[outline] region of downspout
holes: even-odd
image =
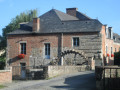
[[[61,33],[62,35],[62,39],[61,42],[62,40],[61,52],[63,52],[63,33]],[[63,57],[61,57],[61,65],[63,65]]]

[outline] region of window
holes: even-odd
[[[116,53],[116,49],[115,47],[115,51]]]
[[[111,49],[111,55],[113,53],[112,50],[112,46]]]
[[[107,46],[106,47],[106,55],[108,53]]]
[[[116,41],[116,37],[114,35],[113,37],[114,41]]]
[[[46,59],[50,59],[50,45],[51,44],[47,43],[45,45],[45,57]]]
[[[73,47],[78,47],[79,45],[79,37],[74,37],[73,40]]]
[[[22,54],[26,54],[26,43],[20,43],[21,47],[21,52],[20,53]]]

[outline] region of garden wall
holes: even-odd
[[[11,67],[7,70],[0,70],[0,84],[9,83],[13,82],[12,81],[12,67]]]
[[[79,72],[83,71],[90,70],[90,66],[86,65],[82,65],[80,66],[47,66],[43,68],[43,74],[44,78],[48,78],[57,76],[66,74]]]

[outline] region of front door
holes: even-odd
[[[21,78],[24,79],[26,78],[26,64],[24,63],[19,64],[21,65]]]

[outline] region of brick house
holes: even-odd
[[[120,45],[120,36],[112,32],[112,27],[107,27],[107,25],[103,25],[100,21],[96,19],[92,19],[84,14],[78,11],[77,8],[66,8],[66,13],[53,9],[49,11],[37,18],[33,18],[33,22],[25,22],[20,24],[20,28],[8,34],[7,39],[7,66],[31,66],[36,65],[34,66],[45,65],[49,65],[49,63],[59,56],[61,52],[69,50],[79,50],[85,53],[86,56],[95,60],[95,64],[100,66],[103,62],[108,64],[112,64],[113,58],[112,56],[111,58],[111,54],[114,54],[115,51],[119,51]],[[73,54],[69,54],[63,57],[63,61],[60,62],[65,65],[64,61],[73,63],[74,62],[70,60],[73,60],[75,55]],[[84,60],[80,55],[76,55],[76,60],[78,64],[83,60]],[[25,58],[21,59],[17,58],[19,54],[26,54]],[[109,54],[109,57],[107,57],[107,54]]]

